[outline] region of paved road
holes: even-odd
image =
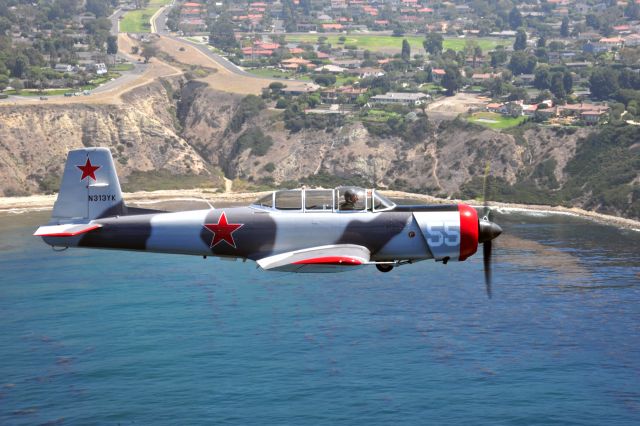
[[[120,19],[124,13],[126,12],[119,8],[114,11],[114,12],[109,18],[111,21],[111,29],[110,31],[111,35],[117,36],[119,32],[119,25]]]
[[[186,43],[196,48],[206,55],[218,64],[235,74],[247,77],[264,79],[263,77],[257,76],[248,72],[231,62],[226,58],[210,50],[206,45],[192,42],[183,38],[177,37],[172,34],[166,25],[167,16],[171,9],[175,5],[175,1],[170,4],[165,6],[151,19],[155,22],[150,23],[156,33],[163,36],[182,43]],[[272,77],[268,80],[278,80],[292,82],[308,83],[308,81]]]

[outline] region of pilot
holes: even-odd
[[[356,204],[358,201],[358,196],[356,192],[351,189],[347,189],[344,194],[345,201],[340,204],[340,210],[355,210],[357,209]]]

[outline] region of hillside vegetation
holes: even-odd
[[[175,79],[137,89],[128,96],[124,107],[110,108],[85,105],[63,106],[20,106],[0,108],[0,152],[0,182],[5,196],[56,190],[67,150],[83,146],[109,146],[114,154],[122,181],[127,188],[144,189],[177,188],[181,186],[215,187],[223,191],[222,174],[246,189],[352,184],[401,190],[444,197],[481,198],[485,168],[490,165],[490,199],[499,201],[573,206],[640,219],[640,130],[637,126],[619,125],[591,128],[544,127],[526,124],[500,132],[464,120],[436,121],[421,113],[410,116],[400,114],[396,125],[382,128],[373,120],[334,119],[306,112],[307,105],[297,102],[280,109],[269,108],[268,101],[255,96],[245,97],[212,90],[198,82]]]

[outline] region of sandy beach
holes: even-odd
[[[246,205],[270,192],[216,192],[215,190],[199,189],[181,190],[143,191],[123,194],[127,204],[133,206],[173,210],[215,207],[228,207],[234,205]],[[566,214],[585,218],[613,226],[634,230],[640,232],[640,221],[608,215],[576,208],[569,208],[558,206],[516,204],[491,202],[489,206],[501,212],[532,212],[552,214]],[[20,197],[0,197],[0,214],[17,214],[35,211],[51,210],[58,194],[51,195],[35,195]],[[443,199],[421,194],[410,193],[398,191],[380,191],[386,196],[393,199],[415,200],[416,203],[427,204],[436,204],[464,202],[474,206],[479,206],[478,200],[463,200]]]

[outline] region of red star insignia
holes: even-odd
[[[93,166],[91,163],[89,158],[87,158],[85,165],[77,165],[76,167],[80,169],[82,173],[81,181],[88,177],[96,181],[95,171],[102,167],[100,166]]]
[[[225,241],[226,243],[236,249],[236,245],[232,234],[245,224],[228,224],[226,216],[223,211],[219,218],[218,223],[214,224],[204,224],[205,228],[210,231],[214,234],[210,247],[212,248],[222,241]]]

